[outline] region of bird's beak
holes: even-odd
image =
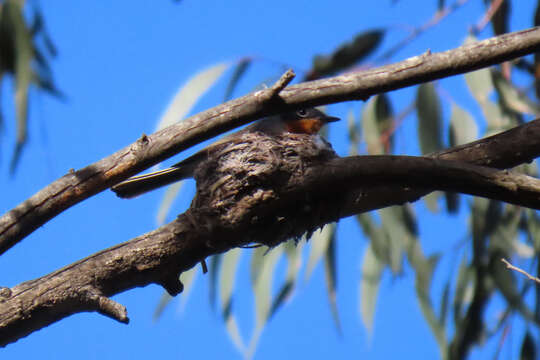
[[[340,118],[336,117],[329,116],[325,116],[322,120],[326,123],[335,122],[340,120]]]

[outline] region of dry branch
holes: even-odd
[[[262,117],[302,107],[320,105],[352,100],[365,100],[372,95],[470,71],[540,51],[540,29],[534,28],[503,35],[448,51],[433,54],[429,52],[397,63],[363,72],[348,74],[327,79],[303,83],[283,89],[278,85],[228,102],[196,115],[179,124],[174,125],[148,136],[144,135],[133,144],[97,162],[77,171],[71,171],[14,208],[0,218],[0,253],[4,252],[49,220],[68,208],[151,166],[196,144],[226,131]],[[288,83],[282,79],[280,83]]]
[[[540,154],[540,119],[506,132],[424,158],[400,156],[375,156],[340,158],[309,137],[291,134],[280,139],[249,139],[257,135],[247,134],[235,144],[216,155],[216,160],[196,171],[198,191],[191,208],[172,222],[154,231],[91,256],[43,277],[0,291],[0,345],[5,345],[72,314],[85,311],[95,311],[123,322],[128,321],[125,309],[107,297],[131,288],[157,283],[174,296],[183,289],[177,275],[207,257],[253,241],[273,246],[282,241],[354,213],[413,200],[434,189],[452,190],[492,197],[540,209],[540,181],[526,176],[482,166],[488,164],[498,167],[515,165]],[[524,154],[528,155],[516,160],[516,153]],[[381,196],[377,201],[373,193]]]

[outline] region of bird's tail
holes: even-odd
[[[118,197],[125,198],[132,198],[147,192],[158,188],[192,176],[192,169],[184,166],[177,167],[172,167],[147,174],[132,177],[124,181],[113,186],[111,190],[115,192]]]

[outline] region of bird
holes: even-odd
[[[339,118],[327,115],[323,112],[315,108],[306,108],[261,119],[254,123],[215,142],[193,155],[166,169],[150,173],[132,177],[115,185],[111,188],[119,198],[132,198],[142,194],[184,179],[193,177],[197,167],[222,145],[246,133],[252,133],[259,132],[273,136],[288,133],[316,135],[323,126],[328,123],[340,120]]]

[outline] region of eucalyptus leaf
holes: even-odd
[[[327,250],[331,240],[334,236],[336,229],[336,223],[326,225],[321,229],[313,233],[310,242],[310,250],[307,265],[305,277],[307,281],[310,277],[315,267],[321,259]]]
[[[418,117],[418,135],[422,154],[426,154],[437,151],[443,148],[442,139],[442,133],[443,129],[442,122],[442,117],[440,101],[437,93],[432,83],[425,83],[418,86],[416,102]]]
[[[157,125],[156,130],[159,130],[178,122],[185,118],[199,99],[207,92],[212,85],[214,85],[224,72],[230,67],[230,63],[229,62],[219,63],[203,70],[191,77],[176,93],[164,112]]]
[[[382,273],[384,269],[384,264],[380,262],[378,258],[373,251],[371,245],[367,245],[362,262],[362,272],[360,280],[360,313],[362,321],[367,330],[371,334],[373,330],[373,322]]]

